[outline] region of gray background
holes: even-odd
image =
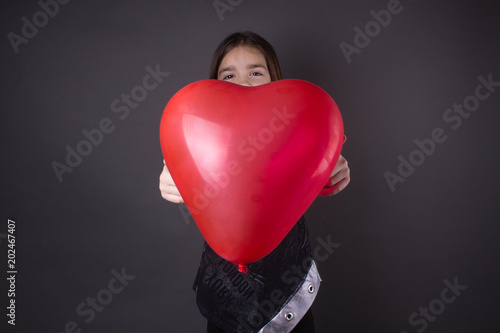
[[[442,119],[445,110],[474,93],[480,75],[500,82],[499,3],[494,1],[402,1],[403,10],[348,63],[339,46],[342,41],[353,45],[356,26],[363,28],[373,18],[369,11],[387,9],[387,1],[243,1],[219,17],[211,1],[72,1],[59,7],[59,12],[15,53],[6,35],[10,32],[21,34],[22,16],[30,19],[41,7],[34,1],[10,1],[2,6],[0,25],[2,62],[1,71],[2,220],[0,227],[1,327],[6,327],[7,218],[16,221],[16,326],[7,328],[14,332],[63,332],[67,322],[74,321],[83,332],[203,332],[206,320],[199,314],[191,286],[200,260],[202,238],[195,224],[184,217],[178,206],[162,200],[157,182],[163,164],[157,131],[163,109],[170,97],[186,84],[206,78],[211,57],[216,45],[231,32],[250,28],[274,44],[286,78],[310,80],[330,93],[341,109],[348,139],[343,151],[351,169],[352,182],[340,195],[316,200],[306,214],[313,248],[328,238],[341,245],[318,266],[324,282],[313,308],[318,332],[491,332],[499,332],[499,195],[498,158],[500,87],[455,130]],[[385,171],[397,172],[399,154],[407,158],[417,147],[413,140],[429,138],[434,128],[442,128],[448,138],[392,193],[383,175]],[[88,156],[59,182],[50,164],[54,161],[64,162],[67,144],[74,148],[84,137],[81,130],[97,128],[102,118],[109,118],[115,127]],[[146,66],[156,67],[171,74],[122,120],[110,108],[112,101],[142,83]],[[86,324],[75,308],[89,297],[95,297],[122,268],[135,278]],[[409,315],[439,298],[445,281],[455,279],[468,287],[427,326],[409,324]]]

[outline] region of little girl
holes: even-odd
[[[236,332],[240,333],[253,332],[315,332],[313,318],[310,308],[317,294],[321,280],[310,249],[308,231],[302,216],[289,233],[273,251],[262,259],[248,264],[248,274],[238,272],[238,266],[219,257],[205,241],[200,266],[193,287],[197,295],[197,302],[200,312],[208,319],[207,332]],[[281,69],[274,48],[266,40],[252,32],[239,32],[230,35],[217,46],[211,65],[209,78],[222,80],[246,86],[256,86],[282,79]],[[340,156],[331,176],[320,194],[324,196],[333,195],[344,189],[350,181],[350,172],[346,160]],[[165,164],[158,184],[162,195],[166,200],[176,203],[184,202]]]

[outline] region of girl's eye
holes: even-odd
[[[228,80],[234,77],[235,76],[231,74],[227,74],[229,75],[224,76],[222,80]]]
[[[252,71],[251,76],[259,76],[264,75],[262,73],[258,72],[253,72]]]

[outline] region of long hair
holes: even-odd
[[[266,61],[266,64],[270,75],[271,81],[274,81],[283,79],[278,59],[275,51],[272,45],[263,38],[257,34],[249,31],[243,31],[234,33],[225,38],[218,46],[214,53],[210,69],[209,79],[218,79],[218,73],[219,67],[225,55],[238,46],[246,46],[254,48],[260,51],[263,55]]]

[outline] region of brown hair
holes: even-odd
[[[272,81],[280,80],[283,79],[279,62],[274,49],[272,45],[263,38],[257,34],[249,31],[242,32],[237,32],[230,35],[223,40],[218,46],[214,54],[210,68],[209,79],[218,79],[218,70],[221,63],[226,54],[230,52],[234,48],[241,45],[255,48],[261,52],[264,56],[269,73]]]

